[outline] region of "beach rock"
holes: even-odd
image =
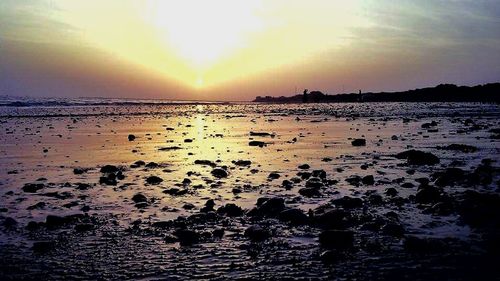
[[[305,186],[309,188],[315,188],[319,190],[319,188],[323,187],[323,182],[318,178],[311,178],[306,182]]]
[[[354,175],[350,177],[345,179],[345,181],[354,186],[359,186],[361,184],[362,180],[362,178],[361,177],[357,175]]]
[[[382,233],[386,235],[397,237],[401,237],[404,235],[405,231],[403,226],[399,224],[390,222],[390,223],[385,224],[381,229]]]
[[[3,222],[4,223],[2,223],[4,227],[9,228],[15,227],[18,223],[15,219],[10,217],[6,217]]]
[[[56,228],[61,226],[69,222],[69,220],[67,217],[63,217],[54,215],[49,215],[46,217],[45,224],[46,226],[50,228]]]
[[[396,154],[396,156],[395,157],[399,159],[406,159],[408,164],[411,165],[434,165],[440,163],[440,159],[432,153],[415,150],[409,150]]]
[[[200,240],[200,234],[197,232],[192,230],[182,229],[178,229],[180,230],[176,230],[173,234],[175,235],[182,246],[187,246],[198,243]]]
[[[448,186],[452,186],[456,184],[457,183],[464,181],[466,179],[466,175],[465,171],[459,168],[447,168],[445,171],[441,172],[437,172],[432,175],[431,174],[431,178],[435,179],[434,184],[440,187]]]
[[[310,165],[306,164],[301,164],[303,165],[299,165],[298,168],[301,169],[305,169],[305,170],[310,168]]]
[[[238,166],[250,166],[252,162],[249,160],[236,160],[238,161],[234,161],[233,163]]]
[[[42,189],[46,186],[44,184],[38,183],[28,183],[24,185],[22,189],[25,192],[30,193],[34,193],[41,189]]]
[[[103,173],[115,173],[119,171],[119,168],[117,166],[111,165],[106,165],[102,167],[101,166],[100,172]]]
[[[271,233],[266,229],[265,229],[258,225],[254,225],[249,227],[245,230],[244,235],[249,238],[252,242],[261,242],[271,237]]]
[[[266,143],[261,141],[250,141],[249,144],[249,146],[257,146],[262,148],[263,147],[267,144]]]
[[[321,232],[319,236],[319,240],[321,247],[329,249],[346,250],[354,247],[354,232],[345,230],[326,230]]]
[[[130,141],[134,141],[136,139],[135,135],[131,134],[128,135],[128,140]]]
[[[163,179],[157,176],[149,176],[146,180],[147,183],[153,185],[157,185],[161,183],[162,181],[163,183]]]
[[[429,186],[425,185],[426,186],[420,186],[415,196],[415,201],[418,203],[430,203],[439,201],[441,197],[441,190],[433,186]]]
[[[134,202],[135,203],[148,202],[148,200],[146,196],[140,193],[135,194],[132,198],[132,199]]]
[[[317,197],[321,196],[321,192],[320,192],[319,188],[311,187],[307,187],[299,189],[299,194],[305,197]]]
[[[94,229],[94,225],[89,223],[81,223],[83,224],[78,224],[74,226],[75,231],[80,232],[84,232],[89,231]]]
[[[257,207],[251,210],[248,214],[250,216],[264,216],[273,217],[277,215],[286,208],[285,207],[284,199],[282,198],[277,197],[269,198],[262,197],[257,200]]]
[[[231,217],[235,217],[243,215],[243,211],[240,207],[233,203],[229,203],[224,206],[220,206],[222,207],[218,208],[217,213],[225,215]]]
[[[363,200],[360,198],[355,198],[347,196],[344,196],[344,197],[332,200],[331,203],[336,206],[341,207],[345,209],[359,208],[363,206]]]
[[[437,149],[455,151],[457,151],[465,153],[472,153],[477,151],[478,150],[477,147],[469,145],[461,144],[451,144],[447,146],[438,146]]]
[[[351,142],[352,146],[366,146],[366,141],[367,140],[363,139],[359,138],[361,139],[355,139]]]
[[[461,194],[462,201],[458,205],[457,209],[460,216],[461,221],[475,228],[485,228],[500,229],[500,222],[498,218],[500,217],[500,195],[488,192],[481,193],[476,191],[468,190]]]
[[[212,167],[216,167],[216,164],[213,162],[209,160],[199,160],[199,159],[194,161],[194,164],[199,165],[203,165]]]
[[[424,238],[413,235],[406,235],[403,244],[404,248],[407,252],[415,254],[419,254],[434,253],[442,251],[444,249],[445,245],[443,241],[439,239],[433,238]]]
[[[325,229],[343,229],[347,226],[347,222],[348,214],[347,212],[341,209],[332,209],[314,217],[315,222],[321,227]]]
[[[27,206],[27,210],[43,209],[45,208],[46,204],[45,202],[39,202],[35,204],[28,207]]]
[[[388,188],[385,190],[385,194],[388,196],[392,196],[391,197],[397,196],[398,192],[395,188],[391,187],[392,188]]]
[[[290,223],[293,225],[302,225],[307,223],[308,221],[308,217],[302,210],[298,209],[292,209],[287,209],[279,213],[278,218],[282,221]]]
[[[322,252],[321,252],[320,256],[319,256],[322,262],[326,264],[332,264],[345,260],[345,255],[343,252],[335,250],[327,250]]]
[[[279,173],[275,172],[271,172],[268,176],[268,179],[272,180],[277,179],[281,177]]]
[[[373,185],[375,183],[374,178],[374,176],[372,175],[366,175],[368,176],[364,176],[361,180],[361,182],[365,185]]]
[[[159,167],[159,164],[155,162],[150,162],[146,164],[143,165],[147,168],[152,169]]]
[[[228,172],[225,170],[221,168],[216,168],[212,170],[211,173],[214,177],[219,178],[226,178],[228,176]]]
[[[162,192],[173,196],[180,196],[184,195],[188,193],[188,189],[183,189],[175,188],[176,187],[172,188],[166,189]]]

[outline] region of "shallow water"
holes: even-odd
[[[342,262],[340,274],[318,261],[317,229],[270,222],[274,239],[257,251],[256,257],[248,254],[248,241],[241,235],[249,222],[232,220],[199,226],[200,230],[224,226],[226,231],[223,239],[189,247],[167,244],[163,240],[164,232],[154,233],[146,225],[198,213],[208,199],[215,199],[216,208],[232,202],[245,209],[251,209],[260,197],[284,197],[287,205],[307,211],[346,195],[353,197],[366,198],[367,191],[383,194],[387,188],[395,187],[403,199],[416,193],[417,188],[400,188],[402,181],[417,184],[415,180],[447,167],[454,161],[461,161],[460,169],[471,170],[478,166],[484,158],[500,161],[498,139],[492,139],[490,129],[499,128],[500,106],[493,104],[465,103],[366,103],[361,104],[280,105],[234,104],[129,105],[100,105],[92,104],[60,106],[35,105],[22,107],[5,106],[0,108],[0,179],[2,217],[12,217],[20,224],[17,230],[5,229],[1,230],[2,262],[12,258],[17,261],[19,273],[5,276],[47,276],[52,278],[73,277],[112,279],[134,278],[145,279],[166,278],[179,279],[304,277],[329,279],[333,276],[347,276],[370,279],[373,269],[357,264],[361,269],[346,270],[353,261]],[[382,215],[389,211],[397,212],[406,232],[437,238],[447,237],[468,243],[476,236],[468,225],[459,223],[457,214],[438,217],[423,213],[415,204],[389,205],[371,206],[369,211],[375,215]],[[44,231],[34,234],[21,229],[30,221],[43,222],[47,215],[81,214],[82,207],[87,208],[86,213],[99,219],[99,230],[90,235],[73,234],[67,230]],[[311,165],[309,171],[322,169],[335,184],[321,190],[321,196],[307,198],[298,193],[304,182],[295,185],[290,189],[283,188],[282,181],[296,176],[302,164]],[[411,148],[432,152],[441,159],[440,165],[415,167],[414,174],[393,155]],[[29,249],[33,241],[52,239],[58,235],[64,236],[64,246],[43,257],[32,255]],[[114,186],[99,183],[100,167],[108,164],[122,166],[125,177]],[[216,179],[211,174],[213,167],[195,164],[195,160],[210,160],[219,167],[227,166],[228,178]],[[435,149],[454,143],[474,145],[478,150],[472,154]],[[374,175],[375,185],[353,186],[344,180],[354,175]],[[145,195],[151,203],[145,208],[136,208],[131,198],[138,193]],[[22,192],[23,184],[41,182],[46,186],[35,193]],[[158,163],[157,167],[129,167],[138,160]],[[350,144],[353,138],[367,139],[367,146],[357,147]],[[163,182],[154,185],[146,183],[146,178],[153,175],[162,178]],[[188,192],[183,195],[170,195],[163,192],[174,187]],[[387,238],[389,247],[401,248],[399,239]],[[421,124],[433,121],[439,123],[433,130],[423,129]],[[67,193],[69,198],[57,198],[45,195],[50,192]],[[360,251],[354,260],[358,262],[373,257]],[[495,182],[480,189],[497,190],[498,178],[495,174]],[[35,272],[22,266],[24,262],[37,264]],[[266,142],[264,147],[248,146],[254,140]],[[251,166],[235,165],[237,160],[251,160]],[[267,132],[274,136],[251,136],[249,132]],[[451,194],[463,191],[466,187],[455,187],[446,191]],[[40,202],[46,203],[43,208],[30,210],[30,206]],[[87,190],[76,189],[79,183],[90,184]],[[139,219],[140,227],[132,230],[128,228]],[[279,174],[278,180],[268,178],[273,171]],[[477,128],[472,130],[466,119],[471,119]],[[76,168],[87,171],[77,175],[72,171]],[[385,256],[393,258],[401,253],[397,251]],[[129,133],[137,137],[132,141],[127,140]],[[361,237],[370,237],[370,233],[360,232]],[[194,208],[186,209],[185,204],[193,204]],[[178,149],[160,150],[173,147]]]

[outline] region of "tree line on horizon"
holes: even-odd
[[[452,84],[441,84],[435,87],[431,87],[397,92],[381,92],[375,93],[371,92],[363,93],[349,93],[329,95],[319,91],[311,91],[309,94],[306,89],[303,94],[299,94],[287,97],[285,96],[276,97],[268,96],[257,96],[253,102],[290,103],[319,103],[352,102],[489,102],[500,103],[500,83],[489,83],[489,84],[470,86],[459,86]]]

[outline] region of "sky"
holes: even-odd
[[[421,0],[417,1],[367,0],[185,0],[181,1],[159,0],[0,0],[0,95],[24,96],[153,98],[185,100],[252,100],[256,95],[290,96],[306,88],[331,94],[362,91],[397,91],[432,86],[442,83],[473,85],[500,81],[500,1],[464,0]]]

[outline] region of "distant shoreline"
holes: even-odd
[[[283,96],[278,97],[266,96],[257,96],[252,102],[265,103],[341,103],[364,102],[479,102],[500,103],[500,83],[491,83],[487,84],[474,86],[459,86],[451,84],[441,84],[435,87],[424,88],[412,90],[396,92],[383,92],[375,93],[371,92],[363,93],[348,93],[331,95],[323,93],[319,91],[312,91],[305,96],[301,94],[287,97]]]

